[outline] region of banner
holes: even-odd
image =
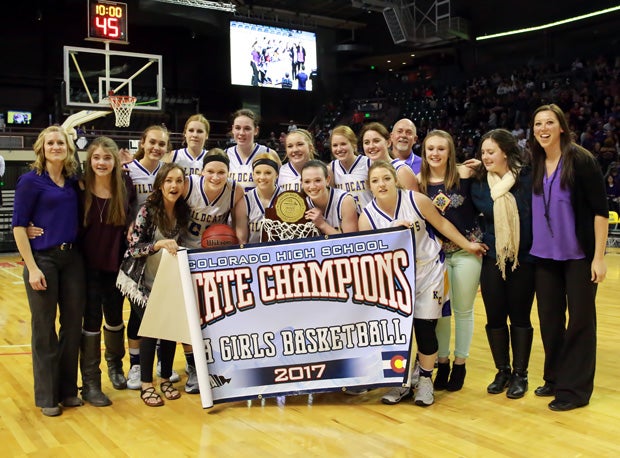
[[[206,409],[215,403],[269,396],[340,390],[349,387],[401,386],[408,384],[415,290],[415,259],[413,233],[405,227],[358,234],[292,241],[273,242],[216,250],[180,250],[175,257],[164,250],[138,335],[193,344],[202,405]]]
[[[409,229],[386,231],[308,240],[267,243],[242,248],[214,250],[189,250],[188,260],[204,344],[213,402],[222,402],[267,396],[338,390],[344,387],[400,386],[407,383],[413,318],[415,266],[413,235]],[[199,381],[202,393],[206,381]]]

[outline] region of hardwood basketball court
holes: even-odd
[[[160,408],[146,407],[140,399],[138,391],[115,391],[108,380],[103,360],[103,388],[115,404],[98,409],[89,405],[64,409],[61,417],[47,418],[34,406],[30,340],[30,316],[17,255],[0,255],[0,321],[2,328],[0,348],[0,442],[5,456],[205,456],[244,456],[261,457],[284,456],[383,457],[608,457],[620,455],[620,397],[618,361],[620,318],[620,250],[606,256],[608,274],[598,293],[598,363],[594,394],[588,407],[556,414],[546,407],[551,398],[537,398],[532,391],[542,383],[543,354],[535,308],[531,315],[536,330],[530,365],[530,389],[522,400],[510,400],[504,395],[488,395],[485,389],[496,373],[484,332],[484,308],[479,294],[475,306],[475,330],[464,388],[458,392],[437,392],[435,405],[423,409],[408,401],[395,406],[384,405],[379,401],[385,389],[378,389],[361,396],[330,393],[221,404],[207,410],[201,408],[199,396],[186,394]],[[183,351],[179,345],[174,366],[182,378],[178,385],[182,390],[185,380]],[[126,302],[125,319],[129,316]]]

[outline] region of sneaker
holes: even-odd
[[[420,368],[419,361],[416,357],[414,368],[414,369],[411,375],[410,384],[411,387],[415,387],[418,383],[420,378]]]
[[[394,387],[384,395],[381,399],[384,404],[393,405],[398,403],[403,400],[411,398],[413,394],[411,387]]]
[[[200,392],[199,387],[197,376],[196,368],[190,365],[186,365],[186,370],[188,377],[185,387],[185,392],[192,394],[197,394]]]
[[[133,390],[141,390],[141,372],[140,365],[132,365],[128,373],[127,378],[127,388]]]
[[[424,407],[431,406],[434,402],[434,394],[433,383],[430,377],[421,377],[417,385],[414,401],[416,405]]]
[[[173,383],[177,383],[180,381],[180,377],[178,373],[173,369],[171,375],[169,379],[169,381]],[[161,361],[158,361],[156,369],[156,375],[161,378]]]
[[[367,388],[361,387],[356,387],[354,388],[347,388],[343,393],[351,396],[358,396],[367,393],[369,390]]]

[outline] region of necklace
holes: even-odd
[[[95,201],[99,210],[100,222],[101,223],[103,223],[103,214],[105,210],[108,200],[109,199],[103,199],[104,201],[103,206],[100,206],[99,202],[99,198],[95,196]]]
[[[554,236],[550,221],[550,214],[549,216],[551,198],[552,190],[553,185],[557,175],[557,173],[560,168],[561,160],[560,160],[557,165],[552,175],[551,180],[549,184],[549,195],[547,199],[545,192],[545,184],[543,183],[542,189],[542,193],[544,209],[544,214],[550,233],[553,238]]]

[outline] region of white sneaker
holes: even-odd
[[[132,365],[128,373],[127,378],[127,388],[134,390],[141,390],[141,372],[140,365]]]
[[[413,394],[412,388],[408,387],[394,387],[383,396],[381,400],[384,404],[393,405],[398,403],[405,399],[411,398]]]
[[[414,369],[411,375],[410,385],[411,387],[415,387],[418,383],[420,378],[420,367],[419,362],[416,358],[415,362]]]
[[[172,368],[172,372],[169,381],[173,383],[176,383],[180,381],[180,377],[178,373],[173,369]],[[158,361],[156,369],[156,373],[158,377],[161,377],[161,361]]]
[[[198,394],[200,391],[197,377],[197,373],[195,367],[190,365],[186,365],[186,370],[188,377],[185,387],[185,392],[192,394]]]
[[[420,377],[417,387],[414,400],[415,404],[419,406],[426,407],[432,405],[434,402],[434,389],[432,379],[429,377]]]

